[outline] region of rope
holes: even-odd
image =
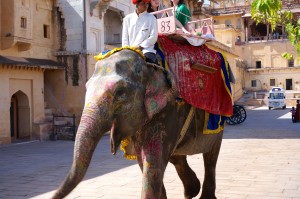
[[[152,63],[146,62],[147,66],[150,66],[155,68],[158,69],[162,70],[163,72],[167,72],[168,74],[168,71],[166,69],[159,65]]]
[[[176,88],[176,83],[172,81],[170,77],[169,76],[169,71],[163,67],[159,65],[152,63],[146,62],[147,66],[148,66],[152,67],[156,69],[160,69],[163,72],[166,79],[167,83],[172,89],[172,93],[175,93],[177,89]]]
[[[191,122],[194,117],[195,113],[195,109],[197,109],[193,106],[191,106],[189,113],[181,130],[179,139],[178,140],[173,150],[173,151],[172,155],[173,154],[177,147],[180,143],[185,135],[189,127]]]

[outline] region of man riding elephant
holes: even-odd
[[[150,0],[131,0],[136,5],[136,9],[133,13],[129,14],[125,17],[123,21],[122,40],[122,46],[129,46],[134,47],[142,51],[146,58],[146,62],[157,64],[159,63],[156,57],[156,51],[154,50],[154,46],[157,41],[158,36],[157,23],[156,19],[153,15],[148,13],[147,10]]]

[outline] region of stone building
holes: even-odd
[[[45,87],[49,88],[45,92],[46,99],[51,99],[47,104],[56,109],[61,111],[66,114],[76,114],[80,118],[84,102],[85,82],[93,74],[95,61],[93,57],[101,51],[115,48],[121,46],[122,28],[122,22],[124,17],[135,10],[135,6],[131,0],[117,0],[113,1],[93,0],[86,1],[70,0],[56,0],[56,6],[61,14],[60,38],[64,39],[60,49],[54,53],[60,61],[66,66],[65,73],[61,73],[58,71],[50,71],[45,74]],[[224,45],[219,42],[211,42],[208,45],[215,49],[223,52],[230,57],[229,61],[232,67],[235,68],[235,59],[237,56],[229,47]],[[193,19],[201,19],[206,17],[201,11],[202,2],[186,1],[193,15]],[[168,7],[171,1],[163,0],[164,4]],[[239,90],[240,95],[242,94],[241,89],[232,89]],[[63,84],[63,89],[61,88]]]
[[[284,24],[278,25],[274,31],[271,30],[270,26],[262,23],[258,24],[251,18],[250,7],[252,1],[237,0],[217,1],[215,2],[211,2],[210,7],[205,11],[213,17],[215,26],[216,39],[228,46],[232,47],[233,51],[237,53],[241,59],[237,63],[237,68],[242,68],[245,72],[241,78],[243,82],[243,88],[247,91],[266,91],[270,89],[274,86],[279,86],[296,94],[292,96],[292,98],[297,96],[297,94],[300,90],[300,61],[296,59],[297,57],[296,49],[291,45],[286,33],[285,30]],[[300,9],[300,0],[293,0],[291,1],[283,1],[283,8],[291,10],[296,20],[299,19]],[[280,55],[285,52],[288,52],[294,55],[295,60],[286,60]]]
[[[0,3],[0,88],[0,145],[21,139],[40,139],[45,120],[45,102],[44,98],[45,90],[44,84],[46,71],[60,71],[64,67],[55,61],[54,53],[56,46],[55,22],[56,18],[52,1],[28,0],[1,0]]]
[[[0,145],[24,139],[49,139],[51,125],[52,113],[62,115],[76,115],[77,125],[80,118],[84,103],[85,83],[94,71],[95,61],[93,57],[101,51],[121,46],[122,21],[124,16],[132,12],[136,7],[128,0],[1,0],[0,5],[0,42],[1,46],[0,53],[0,112]],[[231,48],[216,41],[208,43],[209,47],[225,53],[234,71],[235,71],[237,54],[233,52]],[[204,18],[201,9],[203,2],[188,1],[187,3],[195,19]],[[240,86],[235,86],[233,90],[241,93]],[[169,1],[165,1],[165,5],[169,5]]]
[[[51,132],[51,125],[52,113],[62,115],[76,115],[78,124],[84,103],[85,83],[93,72],[95,61],[93,56],[106,49],[110,49],[121,45],[122,20],[125,15],[134,10],[133,4],[128,0],[109,1],[87,0],[0,0],[0,42],[1,46],[0,53],[0,101],[0,145],[26,139],[48,139]]]

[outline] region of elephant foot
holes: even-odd
[[[170,162],[174,165],[179,176],[183,184],[184,188],[184,193],[185,199],[189,199],[197,196],[200,191],[201,186],[200,182],[195,173],[189,166],[185,156],[179,156],[181,155],[177,156],[173,156],[170,158]]]
[[[210,196],[200,195],[202,196],[198,199],[217,199],[217,197],[215,196]]]
[[[188,184],[184,184],[184,191],[185,199],[191,199],[196,196],[197,196],[199,192],[201,187],[201,183],[200,182],[196,176],[194,176],[193,180],[191,180]]]

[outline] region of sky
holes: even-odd
[[[204,0],[204,4],[210,4],[209,0]]]

